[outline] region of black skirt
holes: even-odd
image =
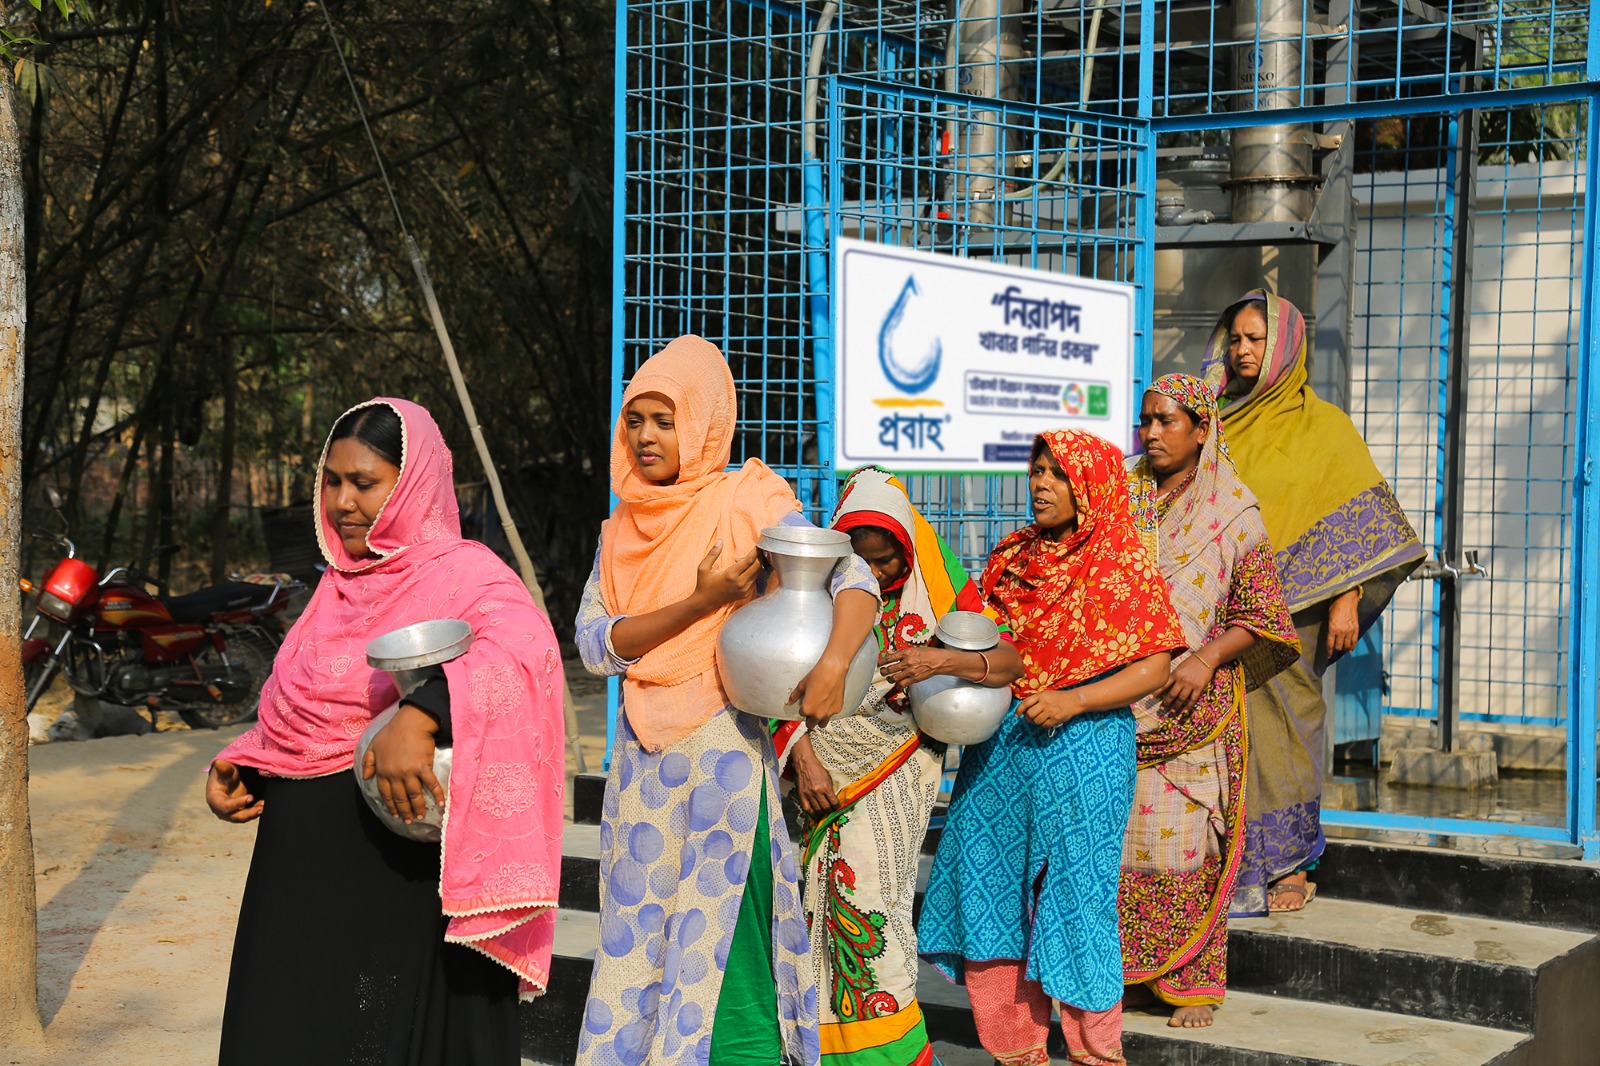
[[[472,949],[444,942],[445,923],[438,893],[440,846],[406,840],[388,830],[368,809],[350,772],[308,780],[261,778],[255,795],[265,802],[239,916],[218,1057],[221,1066],[516,1066],[519,1060],[516,975]]]

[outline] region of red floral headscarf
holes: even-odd
[[[982,593],[1008,622],[1025,668],[1012,690],[1019,698],[1042,691],[1071,687],[1153,654],[1184,648],[1186,643],[1165,582],[1132,517],[1122,452],[1116,446],[1082,430],[1057,430],[1038,437],[1059,463],[1071,487],[1078,515],[1076,529],[1059,541],[1047,540],[1036,523],[1010,534],[994,549],[982,578]]]

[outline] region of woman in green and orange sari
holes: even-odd
[[[858,715],[833,719],[825,729],[807,732],[802,723],[784,723],[776,738],[780,758],[792,762],[806,824],[803,842],[805,903],[818,988],[822,1060],[825,1066],[928,1066],[934,1059],[916,997],[917,947],[912,914],[919,854],[942,777],[944,746],[919,733],[909,711],[903,687],[934,674],[949,674],[994,687],[1008,687],[1021,673],[1021,660],[1008,641],[983,654],[930,646],[938,619],[953,609],[990,613],[953,552],[912,505],[900,480],[871,466],[855,472],[841,494],[832,527],[850,533],[855,552],[872,567],[883,594],[883,610],[875,630],[881,651],[880,669]]]

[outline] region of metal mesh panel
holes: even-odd
[[[685,333],[698,333],[724,348],[738,385],[740,414],[735,460],[758,454],[791,479],[801,475],[807,447],[815,448],[817,415],[809,383],[799,235],[778,223],[784,207],[800,203],[799,132],[805,26],[795,18],[751,6],[679,2],[629,5],[626,56],[618,66],[626,71],[622,176],[620,349],[621,377],[625,378],[666,341]]]
[[[1580,161],[1587,153],[1584,106],[1563,104],[1479,113],[1471,316],[1467,326],[1464,474],[1461,484],[1462,544],[1488,564],[1490,580],[1461,580],[1461,715],[1465,720],[1557,723],[1567,717],[1572,536],[1570,485],[1573,476],[1582,269]],[[1376,458],[1431,552],[1440,549],[1447,515],[1439,461],[1447,415],[1441,387],[1449,372],[1447,352],[1451,184],[1442,165],[1449,117],[1431,114],[1362,124],[1358,202],[1355,349],[1366,354],[1354,371],[1351,407]],[[1438,709],[1439,589],[1430,581],[1412,581],[1403,588],[1387,618],[1385,659],[1392,712],[1430,716]]]
[[[1493,576],[1454,584],[1457,614],[1432,580],[1408,583],[1385,620],[1386,710],[1433,716],[1450,704],[1439,680],[1456,663],[1455,706],[1464,718],[1571,725],[1574,781],[1567,829],[1516,833],[1600,848],[1594,836],[1595,613],[1575,591],[1600,568],[1600,509],[1589,483],[1600,425],[1590,403],[1598,286],[1584,244],[1599,236],[1584,184],[1595,176],[1592,106],[1600,64],[1591,0],[1402,1],[1258,0],[1117,4],[1063,0],[805,0],[650,0],[623,3],[618,72],[616,391],[644,358],[680,332],[698,332],[724,347],[739,387],[741,425],[734,460],[760,454],[796,483],[816,519],[832,500],[828,269],[832,239],[841,235],[1136,283],[1139,367],[1194,368],[1217,310],[1241,290],[1274,278],[1308,314],[1316,387],[1349,409],[1430,550],[1477,550]],[[1027,514],[1021,477],[914,478],[913,495],[971,567]],[[1470,213],[1458,210],[1459,139],[1477,133]],[[1389,827],[1394,816],[1343,813],[1342,826]],[[1476,230],[1470,251],[1456,240],[1469,222]],[[1461,441],[1459,479],[1445,459]]]
[[[1151,211],[1140,168],[1152,164],[1144,124],[1080,111],[991,102],[889,84],[835,78],[829,91],[830,232],[894,245],[1107,280],[1139,281],[1152,251],[1144,244]],[[1025,480],[1019,473],[981,477],[914,477],[907,480],[912,499],[969,566],[978,570],[999,538],[1029,520]],[[1001,161],[1020,156],[1046,176],[1033,180],[1006,180]],[[1143,349],[1147,334],[1139,328],[1135,345]]]
[[[818,323],[808,301],[826,295],[825,273],[805,253],[827,253],[825,244],[805,242],[805,211],[826,206],[815,192],[808,202],[802,168],[808,128],[820,157],[839,151],[843,165],[831,174],[844,201],[860,200],[865,186],[901,182],[892,197],[905,218],[943,213],[941,238],[906,243],[1096,276],[1129,276],[1135,239],[1130,124],[1104,115],[1068,115],[1018,103],[976,123],[1006,126],[1005,156],[940,144],[944,119],[929,93],[959,84],[946,53],[958,45],[962,24],[943,4],[908,3],[781,6],[773,4],[661,2],[628,4],[621,98],[619,388],[648,355],[681,333],[699,333],[723,348],[736,378],[741,410],[733,460],[759,455],[796,485],[817,518],[832,499],[833,485],[819,447],[818,387],[827,374],[812,361]],[[981,559],[1000,515],[1019,516],[1020,489],[954,481],[918,490],[944,499],[952,539],[969,559]],[[923,95],[899,99],[903,114],[837,115],[837,138],[823,138],[828,75],[867,73]],[[995,56],[993,71],[1023,68],[1014,96],[1057,106],[1077,103],[1083,57],[1035,56],[1024,62]],[[952,180],[971,186],[982,167],[1004,180],[1011,221],[978,233],[960,206],[951,220]],[[1132,91],[1123,64],[1088,71],[1115,98]],[[1080,199],[1095,223],[1078,231],[1071,248],[1062,225]],[[1046,23],[1037,10],[1012,22],[1035,36]],[[1087,33],[1090,11],[1046,19],[1052,27],[1077,19]],[[1048,176],[1066,152],[1072,169]],[[807,85],[818,98],[807,118]],[[896,240],[875,220],[877,239]],[[975,519],[981,532],[954,527]],[[843,231],[863,232],[860,218]]]

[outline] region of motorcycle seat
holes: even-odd
[[[233,582],[218,585],[180,596],[161,598],[176,622],[205,622],[214,614],[257,605],[265,602],[274,591],[274,586],[241,582]]]

